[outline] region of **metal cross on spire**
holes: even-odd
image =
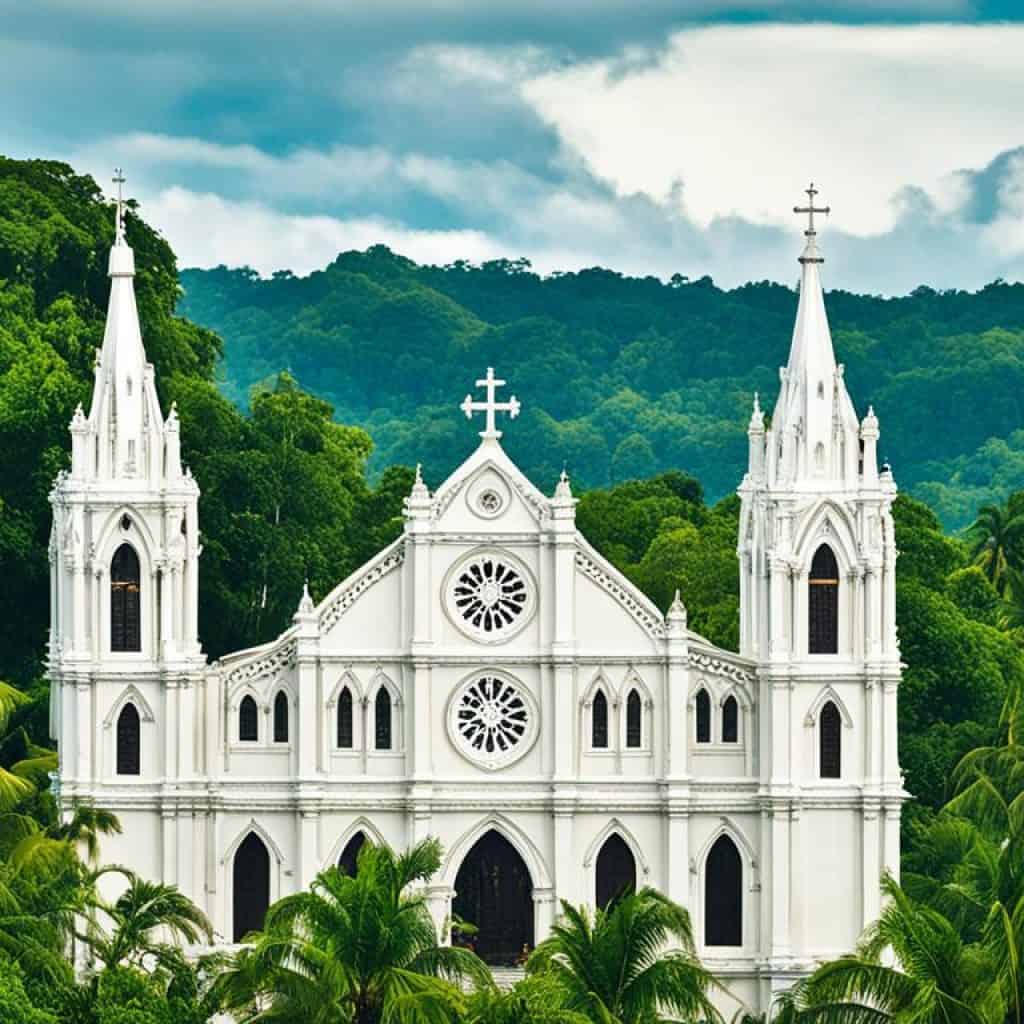
[[[496,428],[495,413],[500,412],[507,412],[511,418],[517,418],[521,407],[519,402],[513,394],[507,402],[497,402],[495,393],[497,388],[505,386],[505,380],[495,378],[493,368],[488,366],[486,377],[475,382],[475,387],[486,388],[486,398],[482,401],[473,401],[471,394],[467,394],[460,407],[469,420],[475,411],[486,413],[485,430],[479,433],[482,439],[499,439],[503,434]]]
[[[804,206],[794,206],[793,213],[808,214],[808,228],[804,233],[807,240],[803,253],[799,258],[800,264],[820,264],[824,262],[816,243],[816,234],[813,216],[817,213],[828,215],[830,211],[830,206],[819,207],[815,206],[814,199],[818,192],[812,181],[805,191],[808,196],[808,204]]]
[[[123,216],[124,204],[122,188],[126,180],[123,174],[122,168],[118,167],[114,170],[113,182],[117,188],[116,212],[115,219],[116,241],[120,242],[124,240],[124,223]]]
[[[815,213],[821,213],[827,216],[830,212],[830,206],[818,207],[814,206],[814,197],[818,194],[818,190],[814,186],[812,181],[809,186],[805,191],[809,198],[808,205],[803,207],[797,206],[793,208],[793,213],[807,213],[809,218],[808,230],[804,232],[806,236],[811,237],[816,234],[814,224],[814,217]]]

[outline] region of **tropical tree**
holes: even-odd
[[[463,1024],[592,1024],[593,1018],[567,1008],[568,991],[554,975],[541,973],[531,975],[519,981],[508,990],[503,991],[495,987],[482,988],[469,996]]]
[[[482,987],[492,984],[486,967],[471,951],[441,946],[421,888],[440,867],[441,846],[430,838],[399,855],[384,845],[366,844],[360,852],[357,873],[350,876],[334,866],[318,875],[309,890],[285,897],[268,909],[264,930],[249,937],[252,947],[242,951],[219,982],[219,993],[226,1008],[243,1021],[294,1022],[300,1024],[430,1024],[459,1021],[465,1001],[457,982],[470,982]]]
[[[655,890],[646,887],[638,892],[628,892],[591,916],[589,910],[562,902],[562,916],[554,925],[551,935],[538,946],[526,964],[529,974],[551,974],[565,990],[565,1008],[602,1024],[654,1024],[678,1018],[716,1022],[721,1018],[707,994],[714,980],[696,958],[690,917],[685,909]]]
[[[1002,593],[1006,586],[1006,570],[1008,565],[1013,565],[1019,556],[1021,539],[1024,534],[1024,493],[1011,496],[1005,508],[995,504],[980,507],[977,517],[967,532],[972,541],[971,556],[984,570],[990,582]]]
[[[965,941],[954,924],[939,911],[914,901],[889,875],[882,882],[887,902],[878,921],[867,930],[855,953],[824,964],[796,988],[779,1014],[800,1024],[886,1024],[897,1021],[913,1021],[917,1024],[1005,1024],[1008,1006],[1000,980],[998,961],[985,946]]]
[[[209,942],[212,938],[212,927],[203,912],[174,887],[148,881],[122,869],[112,869],[127,874],[128,885],[113,902],[99,901],[98,908],[101,912],[93,917],[86,937],[94,957],[107,968],[125,964],[140,967],[148,960],[157,964],[178,966],[180,956],[178,948],[165,942],[168,937],[193,944],[204,938]],[[104,919],[111,923],[104,928]]]

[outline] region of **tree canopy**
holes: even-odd
[[[798,297],[789,287],[764,281],[724,291],[706,277],[697,280],[632,278],[601,267],[541,277],[522,259],[425,267],[377,245],[363,252],[344,252],[325,269],[302,278],[285,273],[264,280],[249,269],[186,270],[182,274],[184,312],[224,336],[223,388],[243,408],[253,387],[286,366],[302,386],[333,403],[340,420],[365,425],[377,444],[369,466],[374,475],[390,464],[422,461],[439,479],[455,467],[471,435],[455,415],[455,405],[484,367],[495,364],[523,401],[523,415],[505,438],[510,453],[533,480],[553,480],[565,462],[579,487],[602,487],[680,467],[702,481],[714,501],[736,488],[746,463],[745,429],[754,390],[770,402],[778,391],[778,367],[786,362]],[[893,459],[900,487],[929,502],[949,529],[969,523],[978,507],[1024,486],[1024,284],[993,283],[975,293],[920,288],[899,299],[832,291],[827,298],[835,348],[862,416],[872,402],[882,422],[881,457]]]

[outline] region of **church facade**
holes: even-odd
[[[144,350],[133,291],[134,263],[118,215],[107,325],[89,414],[79,409],[71,423],[72,463],[52,489],[51,729],[60,746],[60,800],[93,802],[118,813],[124,834],[104,839],[103,858],[178,887],[208,914],[223,944],[260,925],[265,907],[336,863],[352,871],[361,842],[385,842],[399,849],[430,835],[441,838],[445,859],[427,894],[442,934],[461,919],[478,926],[472,944],[490,963],[508,965],[547,934],[562,901],[603,905],[625,885],[655,886],[690,910],[700,957],[755,1012],[821,959],[848,951],[879,910],[882,871],[898,872],[902,784],[897,755],[896,706],[901,664],[896,633],[892,475],[877,465],[878,422],[872,411],[859,421],[834,356],[821,288],[813,215],[802,257],[802,283],[792,345],[770,427],[754,400],[739,528],[741,651],[722,651],[688,628],[683,594],[663,613],[591,547],[575,527],[575,501],[564,473],[550,497],[524,476],[502,449],[496,414],[510,430],[519,407],[490,369],[461,409],[481,419],[480,444],[433,493],[416,474],[401,537],[316,603],[304,592],[291,627],[273,642],[207,663],[198,638],[199,490],[180,460],[177,412],[163,417]]]

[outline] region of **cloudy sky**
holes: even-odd
[[[791,212],[810,178],[834,211],[821,235],[830,286],[899,294],[919,284],[976,288],[995,278],[1024,279],[1024,6],[1013,0],[855,0],[833,5],[792,0],[159,0],[0,0],[0,149],[10,155],[59,157],[109,183],[111,167],[121,164],[148,220],[167,235],[184,265],[247,264],[266,274],[283,267],[307,274],[344,250],[382,242],[424,263],[526,256],[542,271],[600,265],[635,273],[711,275],[721,284],[796,278],[800,223]]]

